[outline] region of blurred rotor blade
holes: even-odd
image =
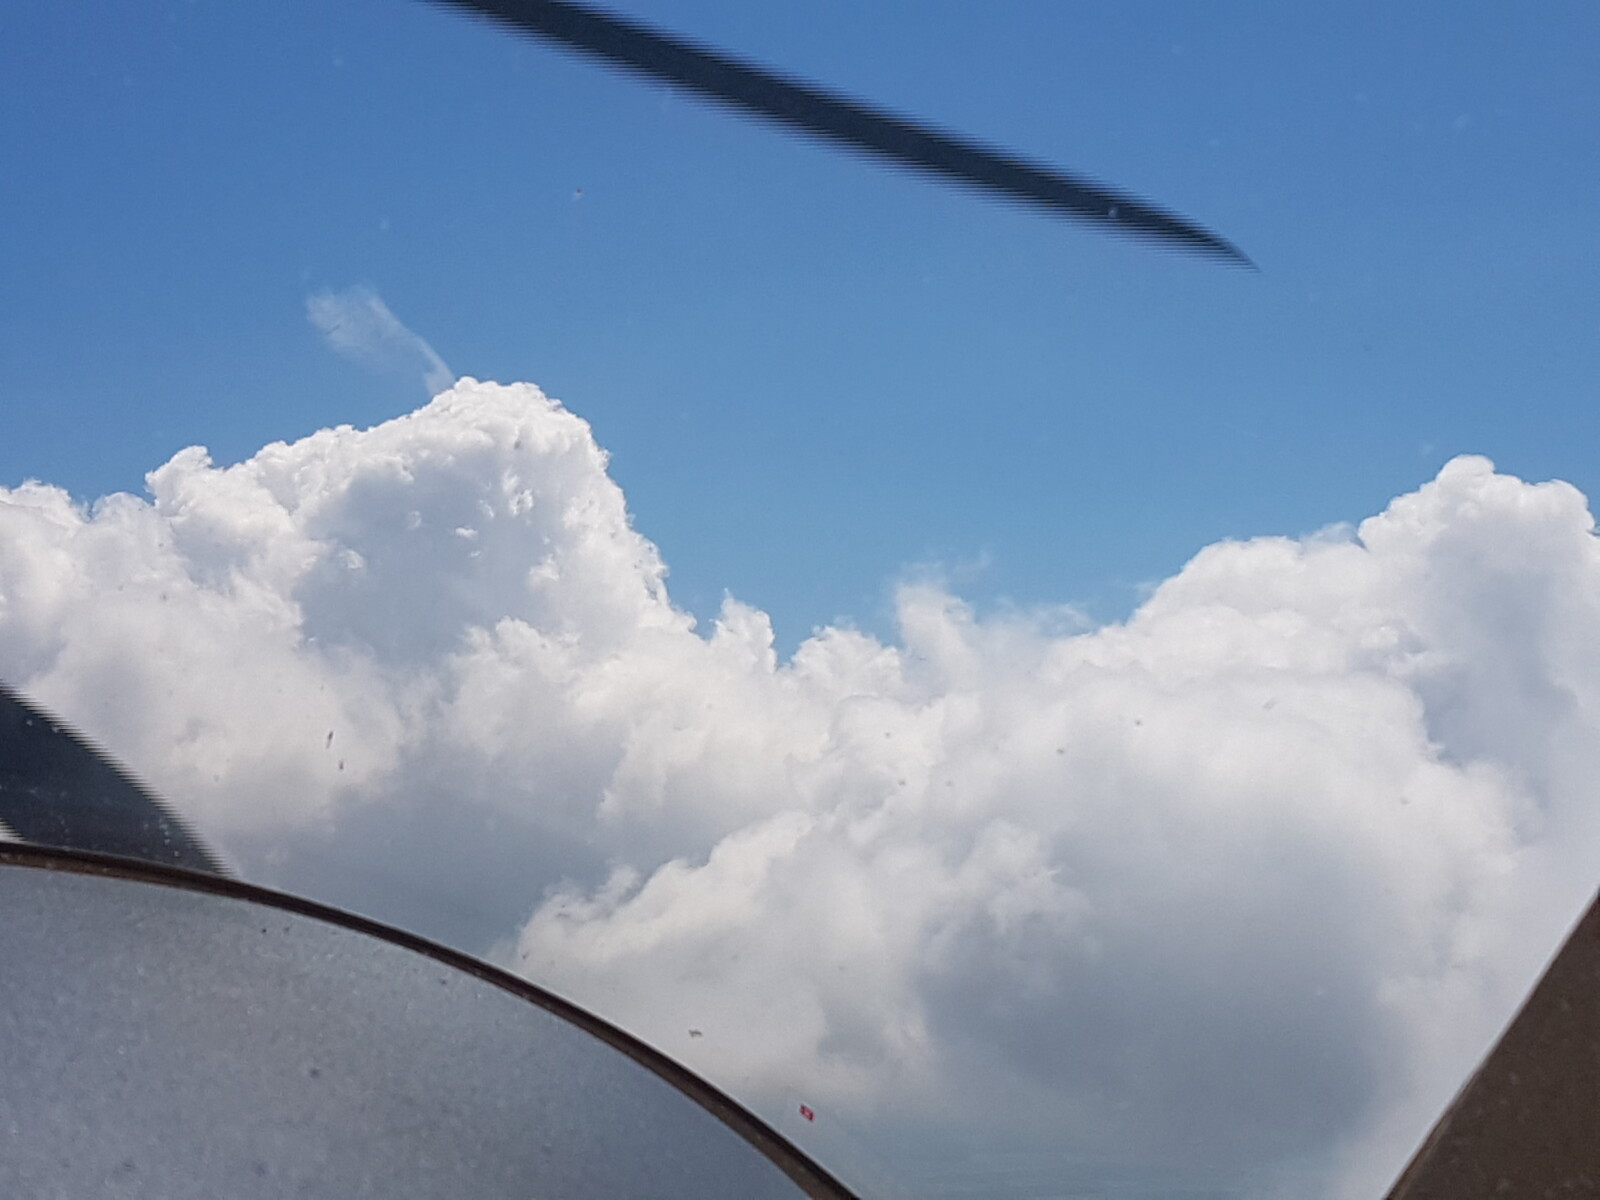
[[[1476,1200],[1480,1198],[1600,1195],[1600,901],[1598,897],[1577,924],[1505,1032],[1445,1112],[1389,1193],[1388,1200]]]
[[[227,874],[220,862],[170,807],[82,734],[0,682],[0,821],[21,840],[65,849],[92,851],[219,875]]]
[[[917,170],[1051,210],[1109,231],[1141,237],[1252,269],[1251,259],[1230,242],[1206,228],[1124,192],[886,112],[797,79],[787,78],[682,37],[570,0],[435,0],[681,87],[726,104]]]

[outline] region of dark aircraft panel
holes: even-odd
[[[0,819],[15,835],[29,842],[117,855],[221,874],[220,863],[171,808],[132,775],[72,727],[0,682]]]
[[[157,1198],[410,1197],[656,1198],[846,1196],[829,1178],[726,1098],[618,1032],[491,968],[374,933],[379,927],[227,880],[12,845],[0,855],[0,1195]]]
[[[1503,1036],[1443,1116],[1389,1194],[1389,1200],[1476,1200],[1480,1197],[1555,1197],[1600,1195],[1600,902],[1598,898],[1579,922]]]

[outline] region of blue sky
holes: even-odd
[[[1523,13],[1498,4],[1386,6],[936,4],[652,2],[624,11],[1151,197],[1230,236],[1262,265],[1257,275],[1166,254],[905,176],[418,4],[351,0],[335,4],[58,4],[5,17],[0,348],[7,364],[0,482],[41,476],[86,497],[142,486],[142,474],[191,442],[225,462],[333,422],[370,423],[416,406],[421,389],[332,356],[304,319],[307,293],[365,284],[462,374],[534,381],[592,422],[643,530],[664,548],[676,600],[705,616],[727,590],[773,613],[783,645],[840,616],[882,629],[892,580],[936,563],[979,603],[1074,603],[1112,619],[1209,541],[1359,519],[1469,450],[1525,476],[1594,485],[1600,301],[1596,299],[1600,17],[1580,3]]]

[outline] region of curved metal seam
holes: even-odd
[[[100,853],[26,844],[0,844],[0,866],[69,871],[181,888],[264,905],[370,936],[428,957],[528,1001],[605,1042],[692,1099],[758,1150],[814,1200],[856,1200],[855,1195],[764,1121],[710,1083],[640,1039],[530,981],[474,957],[381,922],[297,896],[220,875]]]

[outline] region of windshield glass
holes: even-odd
[[[426,2],[57,4],[0,17],[0,356],[0,678],[112,751],[241,877],[376,917],[502,965],[617,1023],[725,1089],[866,1195],[1379,1196],[1492,1039],[1591,892],[1600,837],[1600,567],[1588,504],[1598,476],[1600,17],[1591,6],[1163,4],[628,0],[617,11],[908,116],[1117,187],[1217,231],[1260,270],[1153,245],[888,166]]]

